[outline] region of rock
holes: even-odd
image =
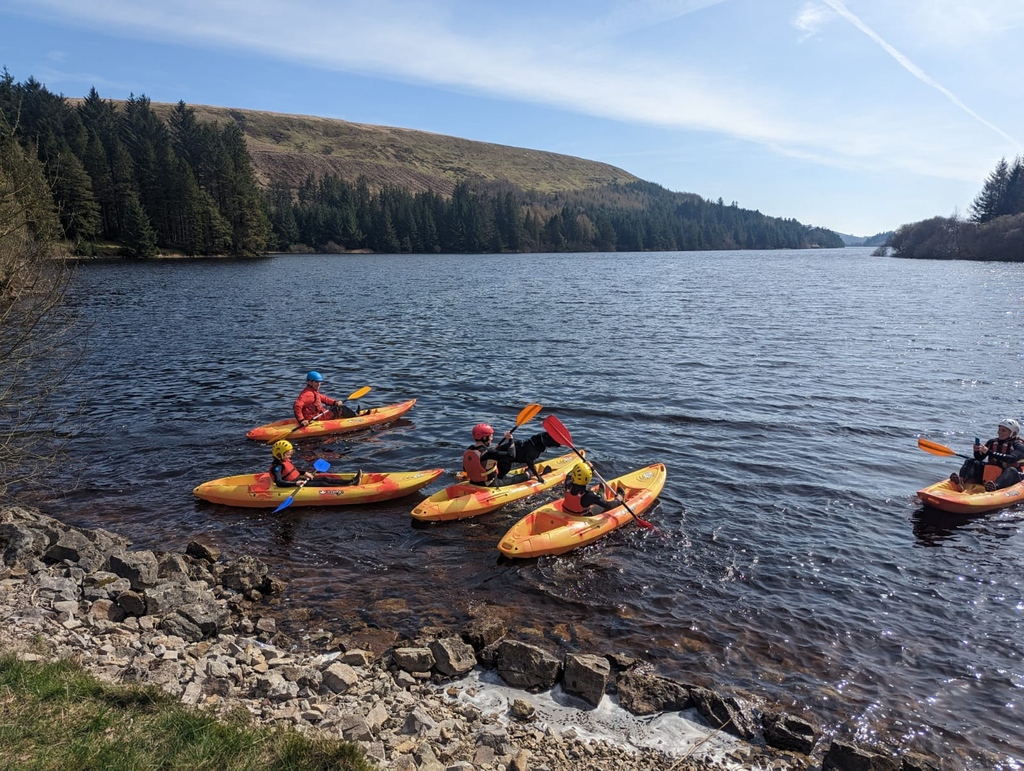
[[[778,749],[799,752],[809,756],[820,735],[819,731],[808,721],[796,716],[784,713],[770,713],[763,718],[764,738],[767,744]]]
[[[521,720],[529,720],[534,717],[536,710],[533,704],[525,700],[516,698],[512,700],[509,710],[510,714],[515,718]]]
[[[108,564],[109,571],[128,579],[131,583],[132,590],[140,592],[158,583],[158,563],[155,554],[150,551],[137,551],[120,554],[113,554],[109,557]]]
[[[558,658],[536,646],[517,641],[503,640],[499,645],[496,663],[498,673],[508,684],[516,687],[544,689],[552,687],[557,680],[561,669],[561,663]]]
[[[190,541],[187,546],[185,553],[190,556],[208,563],[212,564],[217,562],[220,556],[219,550],[212,546],[196,541]]]
[[[823,758],[821,767],[822,771],[900,771],[900,764],[896,759],[875,753],[845,742],[834,740]]]
[[[269,569],[265,563],[255,557],[247,556],[242,556],[227,566],[221,575],[221,581],[223,586],[240,592],[263,591],[267,585],[269,573]]]
[[[159,628],[168,633],[194,642],[202,639],[204,635],[201,629],[178,612],[174,612],[163,617],[159,623]]]
[[[405,647],[392,650],[392,658],[396,666],[407,672],[422,672],[431,670],[436,662],[430,648],[415,647]]]
[[[487,617],[472,620],[464,629],[461,636],[465,642],[472,646],[475,652],[479,653],[483,649],[498,641],[507,634],[507,628],[504,622],[494,617]]]
[[[437,671],[446,676],[461,676],[474,668],[477,662],[472,647],[460,638],[454,637],[448,637],[433,641],[428,645],[435,662],[434,667]]]
[[[329,690],[335,693],[346,693],[348,689],[359,681],[359,677],[353,669],[347,665],[339,662],[335,662],[322,671],[322,682]]]
[[[116,603],[130,616],[141,616],[146,615],[146,605],[144,597],[137,592],[129,590],[121,593],[116,599]]]
[[[617,687],[620,703],[623,708],[637,715],[647,715],[665,711],[680,711],[690,708],[693,704],[689,686],[667,678],[633,672],[626,672],[621,674],[617,680]]]
[[[595,707],[599,705],[605,693],[611,670],[608,660],[602,656],[570,653],[565,656],[563,679],[563,686],[566,691],[579,696],[585,701]]]
[[[732,696],[724,697],[717,693],[705,688],[690,688],[690,694],[697,709],[711,727],[722,730],[747,740],[755,739],[759,733],[756,721],[750,708],[743,701]]]
[[[61,535],[59,539],[46,550],[44,558],[54,562],[60,562],[66,560],[76,563],[85,563],[80,566],[91,572],[103,564],[104,558],[89,539],[82,532],[75,530],[68,530]]]

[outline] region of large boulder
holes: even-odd
[[[498,647],[496,666],[498,673],[509,685],[526,689],[549,689],[556,683],[561,670],[561,662],[557,657],[534,645],[512,640],[503,640]]]

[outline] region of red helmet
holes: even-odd
[[[480,423],[473,427],[472,432],[472,436],[474,440],[481,440],[488,437],[492,437],[494,433],[494,429],[491,425],[484,423]]]

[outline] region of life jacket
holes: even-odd
[[[270,473],[273,478],[274,474],[274,467],[280,468],[280,478],[289,482],[297,480],[301,475],[299,471],[291,461],[281,460],[272,464]]]
[[[302,420],[313,420],[324,416],[321,414],[329,411],[319,390],[315,390],[307,385],[296,400],[296,410],[301,417],[297,415],[297,419]],[[310,400],[308,394],[312,394],[312,400]]]
[[[585,486],[570,484],[566,489],[562,507],[563,511],[570,514],[580,515],[585,513],[585,508],[582,503],[582,497],[588,491]]]
[[[990,450],[990,454],[1010,455],[1019,450],[1023,440],[1018,437],[1011,437],[1006,440],[995,439],[992,444]],[[1003,461],[990,458],[986,460],[988,465],[998,466],[999,468],[1016,467],[1019,463],[1015,461]]]
[[[482,485],[489,485],[497,476],[497,463],[493,458],[484,462],[481,457],[486,450],[482,445],[473,445],[464,452],[463,459],[463,469],[471,483]]]

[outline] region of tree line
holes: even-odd
[[[673,192],[646,181],[612,185],[568,193],[543,194],[524,191],[508,183],[460,182],[450,195],[412,191],[362,178],[350,181],[336,176],[309,177],[295,190],[279,179],[261,191],[241,129],[234,122],[203,124],[184,102],[177,103],[164,123],[145,96],[132,96],[121,105],[102,99],[94,88],[76,105],[31,78],[18,84],[5,69],[0,80],[0,113],[23,148],[39,160],[49,182],[62,233],[78,254],[96,254],[112,243],[126,256],[149,257],[161,250],[189,255],[254,255],[272,251],[336,251],[365,250],[384,253],[481,253],[559,251],[639,251],[842,247],[842,239],[834,232],[693,195]]]
[[[926,220],[901,226],[887,242],[887,247],[893,249],[893,256],[910,258],[1024,262],[1024,158],[1018,156],[1010,163],[1003,157],[984,182],[982,189],[971,204],[969,218],[964,218],[956,214],[950,217],[937,216]]]

